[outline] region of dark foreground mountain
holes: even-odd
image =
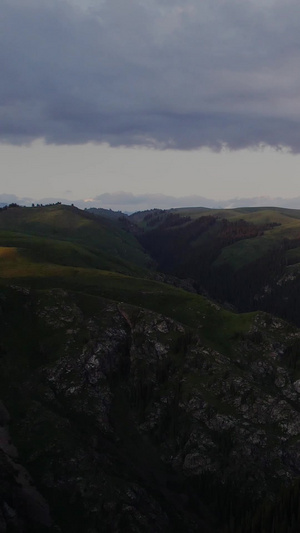
[[[129,243],[146,260],[141,266],[105,251],[111,270],[100,269],[105,241],[115,251],[111,236],[124,234],[114,221],[106,221],[109,239],[90,236],[87,229],[84,239],[72,226],[76,219],[78,228],[93,220],[77,209],[50,206],[40,209],[37,219],[33,221],[37,208],[14,208],[0,215],[0,273],[1,316],[0,339],[0,385],[2,405],[0,411],[0,531],[123,532],[282,532],[299,532],[300,412],[300,330],[265,312],[233,313],[199,295],[152,280],[146,265],[151,263],[131,234]],[[114,271],[116,264],[128,269],[126,274]],[[39,242],[44,244],[45,255],[39,253]]]
[[[299,434],[300,430],[300,383],[289,367],[289,355],[299,344],[299,333],[278,320],[262,314],[247,317],[244,332],[234,336],[231,353],[221,353],[202,340],[201,329],[192,329],[167,317],[144,309],[62,289],[34,291],[18,288],[2,288],[2,314],[5,318],[2,330],[1,395],[11,417],[10,432],[20,454],[21,464],[26,466],[49,507],[53,518],[63,531],[214,531],[234,520],[239,524],[247,511],[253,511],[267,495],[276,497],[277,491],[298,477],[300,466]],[[6,503],[13,510],[14,499]]]

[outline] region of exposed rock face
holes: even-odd
[[[130,531],[134,532],[199,531],[216,531],[217,527],[203,505],[203,476],[209,476],[224,485],[240,481],[241,490],[255,498],[297,477],[300,472],[300,389],[297,377],[286,365],[285,354],[300,334],[278,319],[271,319],[263,314],[255,315],[250,331],[234,342],[231,353],[221,353],[203,343],[200,331],[192,331],[170,319],[146,310],[58,290],[22,295],[11,308],[4,299],[2,307],[7,323],[17,311],[24,313],[24,326],[17,321],[2,331],[1,388],[3,399],[12,417],[11,431],[24,463],[51,508],[57,528],[63,531]],[[17,484],[18,471],[13,472],[14,451],[4,430],[0,452],[1,471]],[[47,505],[33,488],[30,498],[41,506],[41,522],[46,529],[51,527]],[[5,524],[15,510],[3,497],[0,521]],[[7,424],[7,412],[1,407],[2,426]],[[30,481],[19,490],[29,492]],[[33,345],[26,343],[34,335]]]
[[[17,450],[11,440],[8,427],[9,419],[9,415],[4,405],[0,401],[0,532],[4,533],[12,531],[20,533],[24,533],[48,531],[52,530],[52,521],[50,516],[48,504],[34,486],[31,478],[27,470],[19,463]]]

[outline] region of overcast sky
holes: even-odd
[[[270,197],[270,202],[282,198],[294,199],[300,196],[300,2],[296,0],[0,0],[0,195],[8,194],[36,199],[49,198],[102,202],[105,207],[144,203],[146,207],[161,200],[161,196],[182,197],[191,203],[204,197],[222,201],[250,198]],[[133,195],[119,195],[119,190]]]

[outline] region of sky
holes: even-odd
[[[283,205],[300,208],[300,2],[293,0],[73,0],[0,0],[0,202],[17,201],[24,203],[58,200],[72,202],[81,207],[94,205],[127,211],[157,207],[200,205],[228,207],[240,205]]]

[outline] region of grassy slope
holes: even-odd
[[[5,285],[11,284],[39,288],[46,288],[57,287],[89,293],[121,302],[125,302],[155,311],[175,319],[193,328],[199,328],[205,340],[216,347],[225,349],[229,349],[232,338],[250,327],[254,314],[235,314],[222,309],[201,296],[187,292],[169,285],[142,278],[127,276],[118,273],[95,269],[56,265],[48,263],[36,263],[25,257],[15,248],[1,247],[0,252],[0,284]]]
[[[125,273],[141,275],[150,263],[150,259],[143,251],[141,247],[133,236],[119,228],[117,224],[108,220],[88,214],[71,206],[56,205],[37,208],[12,208],[0,211],[0,246],[16,246],[27,256],[35,260],[60,264],[92,267],[119,271]]]
[[[149,260],[136,244],[134,238],[116,227],[109,222],[94,218],[75,208],[60,206],[51,206],[44,208],[9,209],[0,213],[0,281],[2,285],[14,284],[41,288],[61,287],[136,305],[164,314],[202,332],[203,339],[215,347],[229,352],[233,338],[250,328],[254,314],[235,314],[219,308],[201,296],[189,293],[171,286],[145,279],[146,271],[125,261],[116,254],[120,253],[120,246],[132,246],[134,258],[138,257],[139,262]],[[235,247],[234,262],[238,257],[236,250],[240,249],[240,256],[243,258],[245,244],[259,242],[266,246],[266,234],[262,238],[244,240],[226,248],[228,254]],[[300,221],[273,210],[280,217],[300,227]],[[261,224],[261,212],[250,211],[247,216],[256,218]],[[240,213],[236,210],[226,211],[227,216],[240,218]],[[282,226],[278,226],[265,234],[282,230]],[[194,209],[192,214],[202,215],[203,211]],[[187,210],[179,210],[183,214],[188,214]],[[109,253],[112,248],[116,255]],[[274,217],[266,210],[268,216]]]
[[[39,208],[11,208],[0,212],[0,284],[5,285],[13,284],[39,288],[60,287],[83,292],[147,308],[171,317],[191,327],[201,329],[204,339],[219,347],[228,348],[232,336],[248,327],[252,320],[252,315],[236,315],[218,308],[202,297],[184,291],[171,286],[145,279],[147,272],[140,265],[144,266],[149,259],[143,252],[132,236],[121,230],[113,223],[89,215],[75,208],[58,205]],[[138,265],[124,261],[123,256],[132,253],[134,260]]]
[[[17,248],[20,254],[29,260],[42,263],[48,262],[53,264],[97,268],[135,275],[140,275],[145,274],[145,269],[130,262],[117,257],[96,248],[86,247],[76,243],[63,240],[42,237],[14,232],[0,231],[0,243],[1,247],[7,247],[11,246]]]
[[[285,239],[291,240],[300,238],[300,210],[271,207],[263,207],[261,208],[213,209],[199,208],[182,208],[165,211],[160,213],[160,217],[165,217],[169,214],[178,214],[183,217],[190,217],[192,221],[204,216],[210,215],[220,219],[226,219],[231,222],[238,221],[242,219],[249,223],[261,226],[274,223],[279,224],[271,229],[265,230],[263,235],[253,238],[241,240],[230,245],[224,247],[214,264],[216,266],[228,264],[236,270],[263,257],[265,254],[275,249]],[[286,252],[287,263],[291,262],[295,263],[300,257],[300,250],[294,252],[290,250]],[[208,230],[207,235],[203,235],[192,243],[194,247],[203,242],[207,237],[214,239],[215,235],[214,230]],[[142,214],[138,214],[137,216],[133,215],[133,220],[143,227],[146,227],[142,220]],[[176,227],[169,229],[169,231],[176,231]],[[145,229],[151,230],[151,226]]]
[[[285,239],[296,239],[300,237],[300,211],[284,209],[266,208],[254,211],[245,209],[231,210],[228,218],[232,221],[242,218],[248,222],[258,225],[273,223],[281,224],[269,230],[264,230],[264,235],[251,239],[245,239],[223,249],[221,254],[215,264],[220,265],[225,263],[229,263],[236,269],[241,267],[260,258],[267,252],[273,249],[281,242]],[[224,211],[221,211],[220,216],[224,216]]]

